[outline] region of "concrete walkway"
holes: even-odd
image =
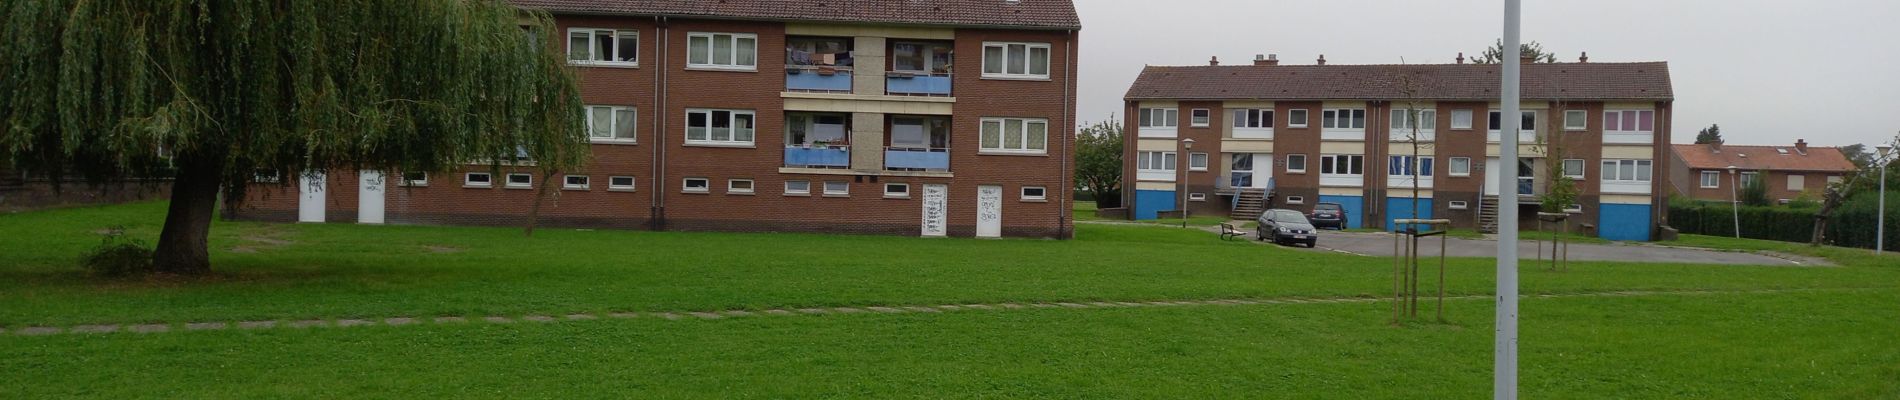
[[[1595,244],[1573,243],[1569,245],[1569,259],[1573,261],[1604,261],[1788,266],[1833,266],[1827,260],[1782,254],[1738,252],[1652,245],[1638,243],[1617,242],[1610,244]],[[1322,231],[1315,249],[1389,258],[1394,254],[1394,236],[1386,233]],[[1453,257],[1495,257],[1497,241],[1493,239],[1470,239],[1450,238],[1446,245],[1446,255]],[[1437,256],[1439,249],[1439,237],[1421,238],[1421,256]],[[1520,258],[1533,259],[1538,251],[1538,242],[1520,240],[1519,245]],[[1543,240],[1543,251],[1548,254],[1551,243]]]

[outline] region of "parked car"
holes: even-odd
[[[1262,213],[1257,222],[1256,235],[1257,239],[1263,241],[1270,240],[1277,244],[1301,243],[1310,248],[1316,246],[1317,236],[1315,228],[1309,220],[1298,211],[1285,209],[1272,209]]]
[[[1316,203],[1314,210],[1309,216],[1312,224],[1317,227],[1330,227],[1341,230],[1345,229],[1347,225],[1348,213],[1339,203]]]

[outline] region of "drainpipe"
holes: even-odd
[[[654,141],[653,176],[649,179],[652,189],[649,228],[656,231],[665,229],[665,207],[664,188],[666,160],[665,144],[666,130],[666,116],[665,95],[667,87],[667,72],[670,38],[669,25],[666,17],[654,16],[660,34],[658,55],[659,63],[655,69],[656,89],[654,93]]]
[[[1075,30],[1068,30],[1065,42],[1065,72],[1063,101],[1064,105],[1062,118],[1067,133],[1062,141],[1061,150],[1061,168],[1059,184],[1064,186],[1058,193],[1057,221],[1058,225],[1058,239],[1066,239],[1071,236],[1066,224],[1068,215],[1073,212],[1070,195],[1074,189],[1071,175],[1074,164],[1069,152],[1071,143],[1075,138],[1076,127],[1073,119],[1072,90],[1075,77],[1076,62],[1073,57],[1073,49],[1076,36]]]

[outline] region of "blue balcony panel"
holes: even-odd
[[[822,74],[815,70],[793,70],[786,73],[786,89],[791,90],[820,91],[833,91],[848,92],[852,90],[853,77],[851,71],[837,71],[828,75]]]
[[[892,94],[935,95],[951,95],[951,78],[947,76],[892,76],[887,78],[887,91]]]
[[[817,147],[813,148],[797,147],[787,147],[784,154],[785,164],[789,166],[820,167],[849,167],[850,157],[848,148]]]
[[[885,160],[886,168],[920,169],[935,170],[947,170],[949,166],[949,157],[947,151],[939,150],[922,150],[888,149],[885,154]]]

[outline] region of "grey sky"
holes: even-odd
[[[1524,0],[1523,37],[1559,54],[1560,61],[1575,61],[1580,51],[1588,51],[1592,62],[1669,61],[1676,96],[1674,141],[1691,143],[1697,130],[1717,122],[1730,144],[1784,144],[1804,137],[1812,144],[1832,146],[1886,141],[1900,131],[1900,20],[1900,3],[1889,0],[1848,1],[1622,0],[1552,1]],[[1502,0],[1395,1],[1343,0],[1264,1],[1260,0],[1075,0],[1083,22],[1079,111],[1082,122],[1098,121],[1120,111],[1122,96],[1144,65],[1204,65],[1210,56],[1219,56],[1224,64],[1249,64],[1255,54],[1277,53],[1283,64],[1311,64],[1322,53],[1330,63],[1450,63],[1460,51],[1474,56],[1501,35]]]

